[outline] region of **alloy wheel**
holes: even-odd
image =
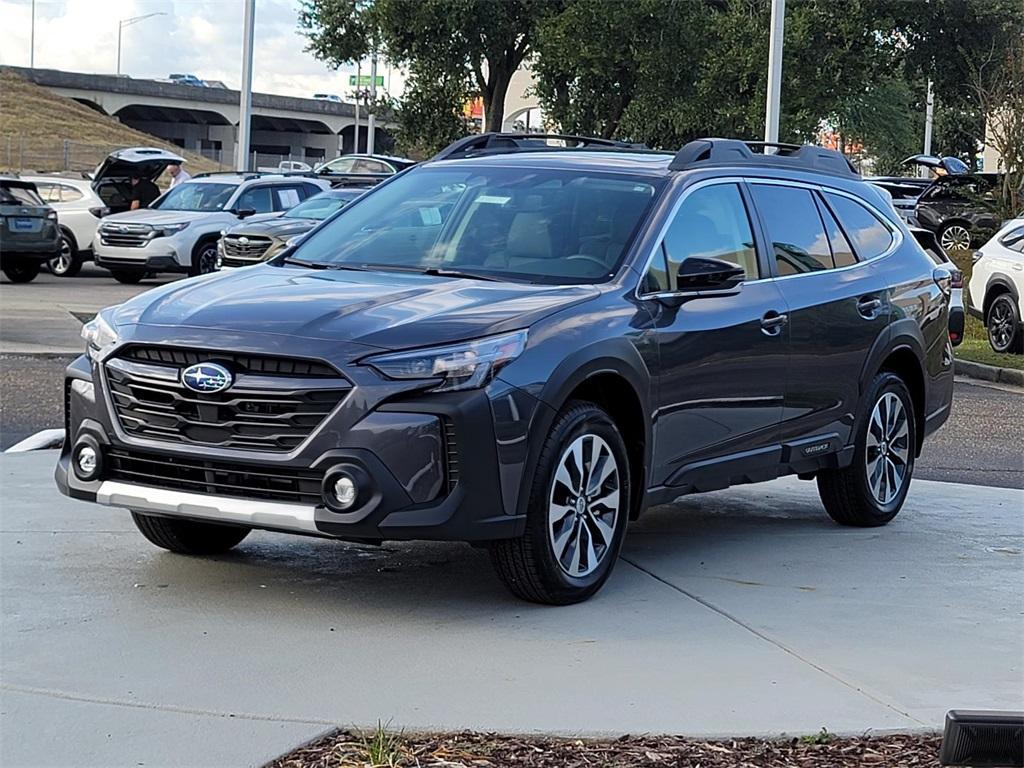
[[[620,473],[615,456],[607,442],[596,434],[586,434],[575,439],[565,450],[558,463],[549,498],[548,532],[553,554],[562,570],[571,577],[580,578],[593,573],[611,550],[622,503]]]
[[[71,245],[67,237],[62,237],[60,251],[58,256],[50,260],[48,264],[51,273],[58,276],[64,275],[70,269],[73,262],[73,257]]]
[[[216,247],[206,246],[200,253],[198,262],[199,274],[205,274],[213,272],[217,270],[217,252]]]
[[[964,227],[960,225],[952,225],[944,229],[940,237],[940,244],[946,251],[955,250],[966,250],[970,248],[971,242],[971,236],[969,231]]]
[[[1012,309],[1006,298],[999,298],[993,304],[990,310],[988,322],[988,331],[990,343],[994,350],[998,352],[1006,352],[1009,348],[1015,332],[1015,320]]]
[[[886,506],[898,497],[909,475],[910,448],[908,415],[901,399],[894,392],[887,392],[876,402],[868,425],[865,457],[868,486],[876,502]]]

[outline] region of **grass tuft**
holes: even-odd
[[[402,764],[403,738],[404,731],[394,733],[388,730],[391,721],[384,723],[378,722],[377,727],[370,735],[360,734],[362,741],[362,746],[365,751],[365,758],[372,768],[396,768]]]
[[[831,743],[836,737],[823,726],[818,733],[809,735],[802,736],[799,740],[801,744],[808,745],[826,745]]]

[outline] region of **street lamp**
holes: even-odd
[[[121,53],[122,31],[124,27],[132,25],[152,17],[167,15],[165,12],[155,12],[139,16],[119,20],[118,25],[117,54],[117,67],[116,71],[119,76],[121,73]]]
[[[772,143],[778,142],[782,64],[784,43],[784,30],[785,0],[772,0],[771,9],[770,36],[765,126],[765,142]],[[765,152],[771,151],[769,146]]]

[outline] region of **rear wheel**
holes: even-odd
[[[251,529],[244,527],[229,526],[183,519],[160,517],[132,512],[132,519],[145,538],[155,545],[176,553],[194,555],[214,555],[226,552],[238,544],[247,536]]]
[[[217,241],[209,240],[200,243],[195,247],[192,258],[192,263],[187,274],[194,276],[202,274],[206,274],[217,271]]]
[[[964,226],[960,224],[951,224],[942,228],[939,234],[939,241],[944,250],[948,251],[953,250],[966,250],[970,248],[971,244],[971,235],[969,230]]]
[[[111,270],[111,274],[114,279],[120,283],[132,285],[137,284],[147,275],[143,271],[127,270]]]
[[[1024,334],[1021,327],[1021,320],[1016,302],[1011,294],[1005,293],[996,297],[990,304],[986,318],[986,326],[990,345],[994,351],[1001,353],[1020,353],[1024,344]]]
[[[61,277],[72,277],[78,274],[82,266],[82,261],[78,254],[77,244],[72,234],[66,231],[62,231],[61,249],[59,255],[48,262],[49,271],[54,275]]]
[[[559,414],[541,452],[529,498],[525,533],[518,538],[494,542],[490,549],[492,561],[501,579],[516,596],[532,602],[561,605],[583,601],[598,591],[612,571],[622,543],[629,516],[630,474],[625,445],[616,425],[604,411],[593,403],[576,401],[566,406]]]
[[[850,526],[867,527],[884,525],[894,518],[904,503],[912,477],[916,448],[916,425],[912,400],[904,382],[893,373],[881,373],[874,380],[866,398],[871,408],[858,429],[853,462],[846,468],[820,471],[817,477],[819,494],[827,512],[837,523]]]
[[[12,258],[7,260],[0,269],[7,278],[13,283],[26,283],[35,279],[39,273],[41,268],[41,263],[36,261]]]

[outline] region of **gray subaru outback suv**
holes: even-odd
[[[70,496],[129,509],[141,533],[158,547],[195,555],[221,553],[240,543],[253,528],[375,543],[390,539],[461,540],[488,547],[499,576],[520,598],[559,605],[594,595],[611,573],[630,521],[648,507],[680,496],[794,474],[817,483],[825,511],[840,525],[879,526],[894,518],[905,501],[921,444],[950,414],[953,374],[948,319],[951,273],[928,258],[881,194],[859,178],[842,155],[816,147],[777,146],[773,154],[736,140],[703,139],[666,154],[594,139],[486,134],[458,141],[436,157],[375,187],[267,263],[165,285],[102,312],[84,328],[87,351],[66,370],[67,436],[55,475],[60,489]]]

